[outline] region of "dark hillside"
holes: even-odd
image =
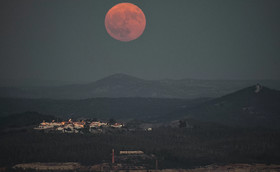
[[[27,99],[5,98],[0,98],[0,115],[5,116],[14,113],[19,113],[27,111],[35,111],[44,114],[50,114],[55,116],[68,118],[73,117],[105,118],[126,119],[135,119],[156,120],[160,120],[167,114],[178,109],[191,107],[199,104],[210,99],[197,99],[193,100],[177,99],[149,98],[96,98],[80,100],[63,100],[41,99]]]
[[[177,113],[186,117],[190,117],[206,121],[211,121],[220,123],[225,124],[237,126],[261,126],[266,127],[279,128],[280,116],[280,91],[265,87],[259,86],[252,86],[224,96],[220,98],[214,99],[204,103],[194,108],[184,110]]]

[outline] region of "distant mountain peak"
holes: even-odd
[[[125,83],[136,82],[140,82],[144,81],[144,80],[133,76],[121,73],[118,73],[111,75],[99,80],[93,83],[97,83],[110,84],[108,85],[112,84],[115,85],[117,83]]]
[[[113,74],[107,77],[108,79],[108,77],[113,78],[137,78],[135,77],[134,76],[122,73],[116,73],[114,74]]]
[[[109,79],[135,79],[142,80],[142,79],[135,77],[134,76],[122,73],[115,73],[117,74],[113,74],[106,77],[100,80]]]

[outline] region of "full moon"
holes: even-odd
[[[119,3],[111,8],[107,13],[105,19],[105,26],[107,31],[110,36],[120,41],[128,42],[136,39],[141,36],[145,29],[146,25],[146,19],[144,14],[142,10],[137,6],[133,4],[129,3]]]

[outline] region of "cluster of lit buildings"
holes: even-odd
[[[54,120],[51,122],[47,122],[43,121],[43,122],[38,125],[40,126],[33,128],[36,130],[51,131],[55,131],[63,133],[80,133],[86,128],[87,128],[89,132],[96,133],[101,132],[106,128],[122,128],[123,126],[124,125],[119,123],[111,124],[98,121],[90,122],[81,121],[79,122],[75,122],[70,119],[66,123],[65,121],[61,122],[55,122]]]

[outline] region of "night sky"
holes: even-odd
[[[0,0],[0,78],[13,79],[33,79],[81,82],[90,82],[115,73],[123,73],[147,79],[161,79],[166,78],[177,79],[182,78],[205,79],[280,79],[280,0],[149,0],[129,1],[107,0]],[[104,24],[105,15],[110,8],[121,2],[131,2],[140,7],[145,14],[147,22],[146,29],[140,38],[131,42],[121,42],[114,39],[107,34]]]

